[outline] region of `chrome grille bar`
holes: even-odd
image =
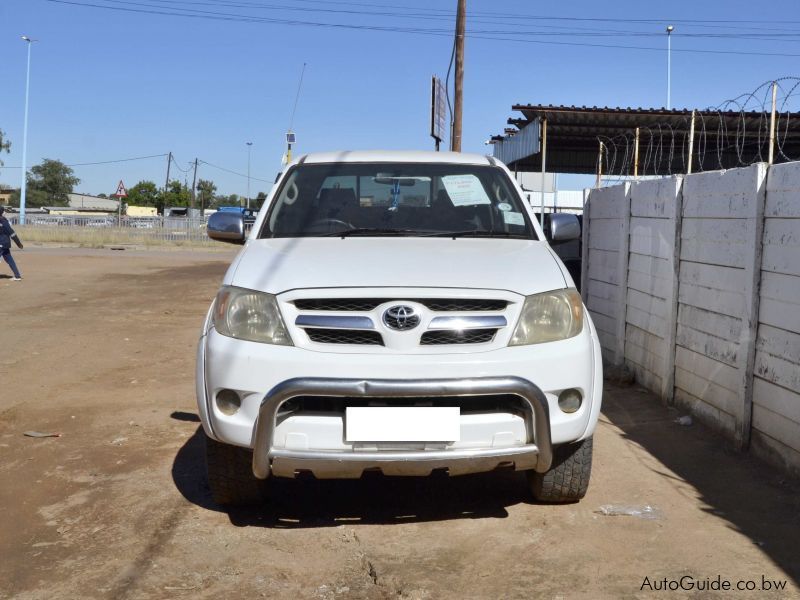
[[[507,326],[507,321],[505,316],[493,315],[485,316],[471,316],[449,317],[435,317],[430,323],[428,330],[456,330],[479,329],[495,329]]]
[[[308,327],[330,329],[372,330],[375,330],[375,326],[371,318],[366,316],[326,315],[299,315],[295,321],[295,325],[299,327]]]

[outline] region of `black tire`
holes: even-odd
[[[576,443],[562,445],[555,448],[552,467],[545,473],[540,473],[533,471],[528,471],[528,480],[532,494],[537,501],[551,503],[570,503],[577,502],[585,496],[588,488],[591,472],[593,449],[593,436]]]
[[[208,481],[212,497],[215,503],[225,506],[245,506],[261,503],[265,498],[266,481],[257,479],[252,472],[252,451],[236,446],[220,443],[206,436],[206,458]]]

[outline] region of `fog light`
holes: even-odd
[[[241,399],[236,391],[225,389],[218,392],[216,398],[216,403],[219,410],[224,414],[230,416],[236,413],[241,406]]]
[[[561,410],[565,413],[574,413],[579,409],[582,403],[582,396],[579,390],[572,388],[560,392],[558,399],[558,403]]]

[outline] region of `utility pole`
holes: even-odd
[[[250,176],[251,154],[251,148],[253,143],[248,141],[246,143],[248,150],[247,173],[247,201],[246,206],[249,210],[250,206]]]
[[[166,195],[168,191],[169,187],[170,175],[170,170],[172,159],[172,152],[170,151],[168,155],[168,161],[166,173],[166,177],[164,189],[164,193],[162,201],[162,217],[163,215],[164,209],[166,205]]]
[[[453,125],[451,139],[451,150],[455,152],[460,152],[462,147],[462,124],[463,102],[464,51],[466,18],[466,0],[458,0],[455,48],[455,77],[454,90]]]
[[[193,183],[191,193],[191,208],[193,209],[195,208],[196,198],[195,194],[196,186],[196,182],[198,163],[197,157],[194,162]]]

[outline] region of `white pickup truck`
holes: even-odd
[[[215,502],[228,506],[261,500],[271,478],[311,473],[318,478],[357,478],[370,469],[389,475],[427,475],[438,469],[455,475],[509,468],[527,471],[532,496],[543,502],[576,502],[586,494],[591,469],[592,441],[601,406],[602,368],[598,335],[567,270],[551,248],[510,172],[493,158],[456,152],[324,152],[304,156],[285,167],[249,233],[240,214],[217,212],[208,223],[211,238],[244,245],[227,272],[202,328],[197,354],[196,384],[198,406],[207,441],[208,479]],[[573,215],[559,215],[550,220],[551,242],[576,239],[581,229]]]

